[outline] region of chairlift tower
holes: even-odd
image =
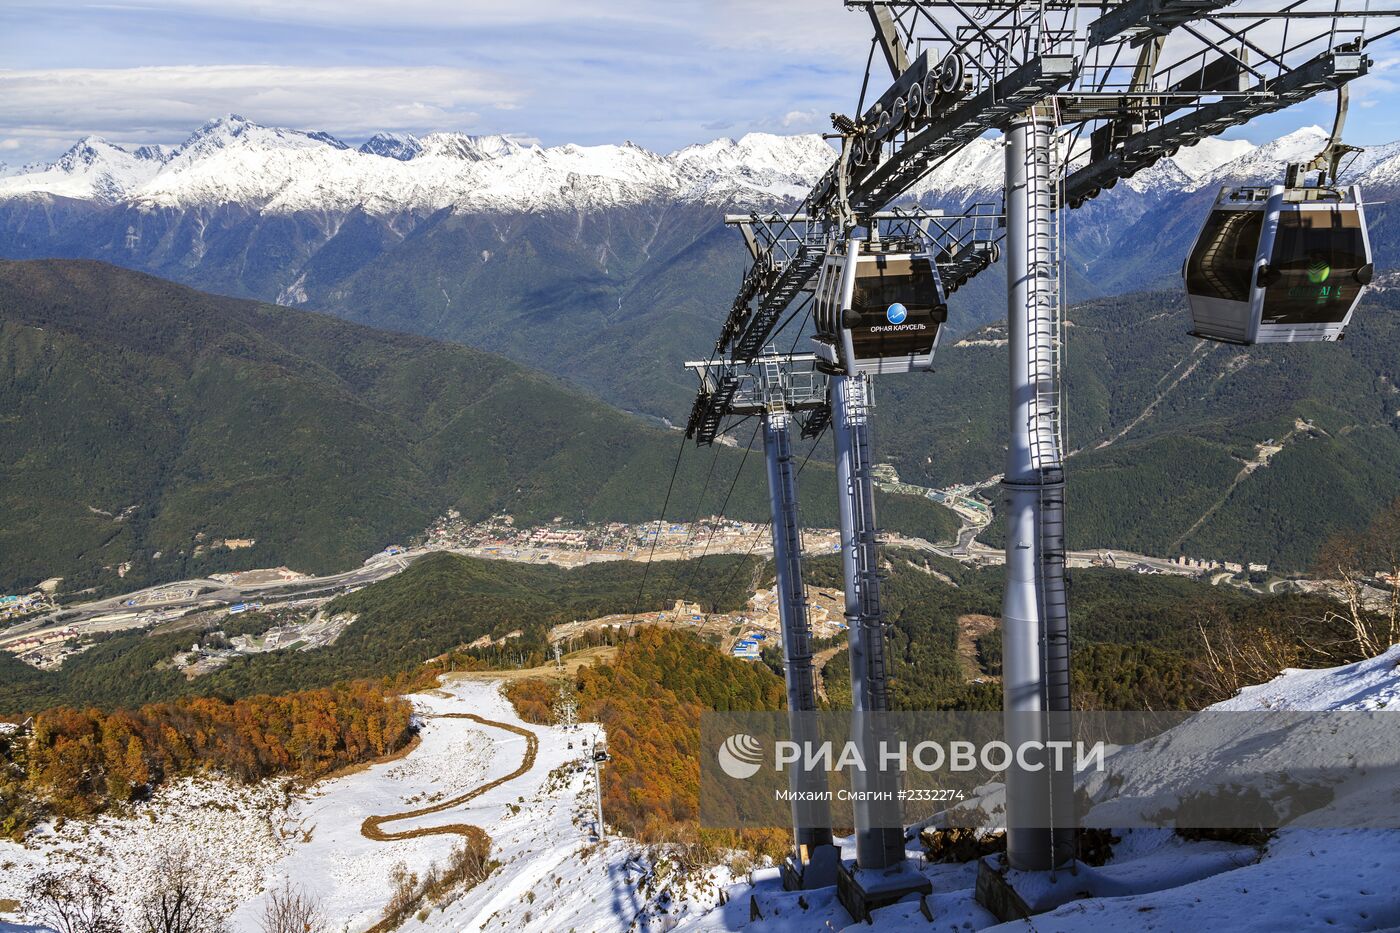
[[[1071,737],[1068,720],[1071,708],[1068,605],[1065,588],[1064,493],[1061,372],[1062,328],[1059,281],[1061,264],[1054,185],[1053,122],[1046,108],[1036,107],[1017,117],[1006,132],[1006,272],[1008,281],[1009,435],[1003,482],[1007,538],[1002,618],[1004,723],[1007,744],[1016,749],[1029,742],[1064,741]],[[1074,803],[1072,775],[1058,771],[1049,789],[1037,773],[1014,768],[1007,771],[1007,813],[1046,813],[1056,820],[1048,825],[1018,825],[1008,819],[1008,851],[1017,869],[1046,871],[1069,863],[1075,858],[1073,820]]]
[[[884,719],[890,709],[884,633],[885,615],[881,604],[877,525],[875,521],[870,429],[870,378],[865,374],[832,376],[831,386],[832,425],[835,451],[848,645],[852,691],[852,738],[866,761],[877,761]],[[851,774],[858,869],[881,873],[905,862],[904,839],[899,806],[894,795],[899,789],[898,775],[881,769],[857,768]]]
[[[714,348],[727,366],[750,366],[773,335],[799,317],[823,259],[855,229],[872,229],[910,212],[908,190],[935,168],[989,131],[1004,134],[1006,169],[1004,204],[966,207],[961,217],[928,212],[922,231],[944,243],[936,263],[948,295],[1006,253],[1010,371],[1005,492],[1008,518],[1007,579],[1003,610],[1006,726],[1010,738],[1069,735],[1070,679],[1065,550],[1062,235],[1065,213],[1184,147],[1325,93],[1341,90],[1371,69],[1367,49],[1400,30],[1396,0],[1069,0],[843,0],[847,8],[866,11],[874,30],[871,58],[854,116],[832,115],[841,151],[797,211],[733,216],[754,258]],[[1075,817],[1069,777],[1015,771],[1007,777],[1008,868],[1035,871],[1072,867]],[[830,419],[840,447],[842,506],[852,514],[848,541],[861,541],[862,509],[860,456],[868,456],[869,407],[864,407],[868,378],[839,375],[832,377]],[[697,398],[690,427],[713,436],[738,385],[719,378]],[[853,684],[854,703],[874,703],[883,690],[883,672]],[[848,605],[878,592],[878,579],[864,590],[858,569],[849,572]],[[857,811],[857,840],[878,838],[867,815]],[[1334,130],[1330,175],[1336,184],[1336,153],[1345,151]],[[883,92],[872,71],[887,67],[892,80]]]
[[[771,528],[789,724],[792,741],[815,746],[820,740],[815,714],[818,709],[806,594],[801,570],[802,546],[797,480],[798,465],[794,462],[792,432],[795,425],[808,435],[812,426],[827,418],[825,379],[815,368],[813,355],[781,356],[771,346],[748,367],[711,361],[686,363],[701,380],[701,397],[724,393],[717,419],[693,418],[689,431],[700,444],[715,440],[706,424],[717,424],[732,416],[760,418],[771,508]],[[789,773],[794,848],[782,867],[783,884],[789,891],[825,887],[835,884],[840,851],[833,845],[826,773],[794,767]]]
[[[1010,742],[1068,736],[1071,704],[1064,529],[1062,213],[1185,146],[1348,83],[1367,72],[1366,43],[1391,33],[1397,9],[1374,10],[1369,3],[1291,1],[1275,7],[1249,0],[1129,0],[1095,3],[1082,0],[846,0],[846,6],[867,10],[895,82],[856,118],[835,118],[846,131],[844,154],[813,190],[806,211],[857,217],[885,208],[932,168],[990,129],[1003,131],[1005,143],[1005,251],[1008,287],[1009,429],[1004,488],[1008,526],[1003,620],[1005,728]],[[1050,870],[1072,864],[1075,820],[1070,776],[1012,770],[1007,777],[1008,862],[1016,870]]]

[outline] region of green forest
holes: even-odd
[[[508,511],[524,524],[555,519],[653,521],[661,511],[680,437],[616,410],[557,380],[480,350],[352,325],[332,317],[202,293],[146,275],[91,261],[0,262],[0,575],[0,592],[14,592],[53,576],[64,576],[64,591],[128,592],[147,583],[206,576],[214,571],[285,565],[310,573],[350,569],[384,546],[415,534],[450,507],[470,520]],[[744,465],[726,512],[734,517],[766,520],[768,509],[762,458],[718,444],[682,457],[665,518],[686,521],[718,510],[724,485]],[[958,525],[952,514],[925,499],[881,496],[888,526],[935,539],[950,538]],[[835,526],[834,481],[826,443],[803,473],[804,515],[812,526]],[[209,547],[223,538],[255,539],[254,547],[233,551]]]
[[[1179,293],[1140,293],[1087,302],[1069,308],[1065,364],[1068,534],[1070,548],[1119,548],[1147,554],[1267,563],[1290,573],[1311,569],[1319,544],[1331,533],[1359,531],[1400,489],[1400,294],[1376,290],[1366,295],[1343,342],[1235,348],[1191,338],[1184,299]],[[1004,324],[970,335],[983,343],[940,347],[936,371],[924,379],[892,378],[879,384],[875,442],[880,459],[892,462],[906,481],[936,487],[984,480],[1003,471],[1005,454],[1007,361]],[[1234,486],[1247,461],[1257,457],[1256,445],[1285,440],[1280,451]],[[996,526],[980,540],[1000,543]]]

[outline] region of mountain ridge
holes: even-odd
[[[0,179],[0,199],[43,194],[109,203],[129,202],[148,209],[185,208],[235,202],[272,212],[363,209],[372,213],[437,209],[510,211],[547,209],[554,198],[560,207],[597,207],[641,203],[659,196],[710,203],[775,203],[800,199],[835,158],[835,151],[819,134],[783,135],[756,133],[693,144],[663,155],[632,144],[544,147],[508,136],[437,132],[421,136],[380,133],[356,148],[326,133],[265,126],[233,114],[208,121],[173,150],[146,146],[132,152],[96,136],[86,137],[52,164],[26,167]],[[1142,172],[1128,183],[1138,190],[1186,180],[1188,190],[1214,182],[1223,170],[1252,168],[1262,158],[1271,165],[1300,156],[1324,131],[1311,127],[1259,147],[1240,140],[1207,140]],[[911,192],[919,200],[978,197],[1001,185],[1001,141],[981,138],[929,174]],[[1399,151],[1393,144],[1385,149],[1387,161]],[[235,181],[216,185],[216,176]]]
[[[681,433],[653,426],[501,356],[407,334],[388,333],[323,315],[212,295],[98,261],[0,262],[0,578],[0,593],[63,575],[67,592],[91,585],[132,590],[154,582],[281,564],[316,573],[348,569],[388,544],[419,532],[450,507],[472,520],[507,511],[523,522],[656,519],[667,500],[666,518],[688,521],[719,508],[721,478],[742,472],[726,514],[761,521],[769,515],[762,460],[727,446],[681,458],[669,500],[665,496]],[[938,537],[950,536],[957,523],[950,513],[924,499],[882,497],[889,524]],[[822,457],[803,475],[804,510],[815,525],[836,524],[834,473]],[[195,553],[199,543],[233,537],[257,542],[244,550]]]

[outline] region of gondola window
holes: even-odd
[[[1253,210],[1217,210],[1212,212],[1189,262],[1187,276],[1187,287],[1189,293],[1231,301],[1249,301],[1257,249],[1261,233],[1263,213]]]
[[[1261,322],[1272,324],[1301,324],[1339,321],[1345,316],[1362,286],[1356,275],[1366,262],[1360,219],[1355,210],[1312,210],[1281,213],[1269,268],[1278,274],[1268,283]]]

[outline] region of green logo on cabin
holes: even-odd
[[[1307,274],[1309,281],[1314,284],[1321,284],[1327,281],[1330,276],[1331,271],[1330,264],[1324,259],[1315,259],[1308,267]]]

